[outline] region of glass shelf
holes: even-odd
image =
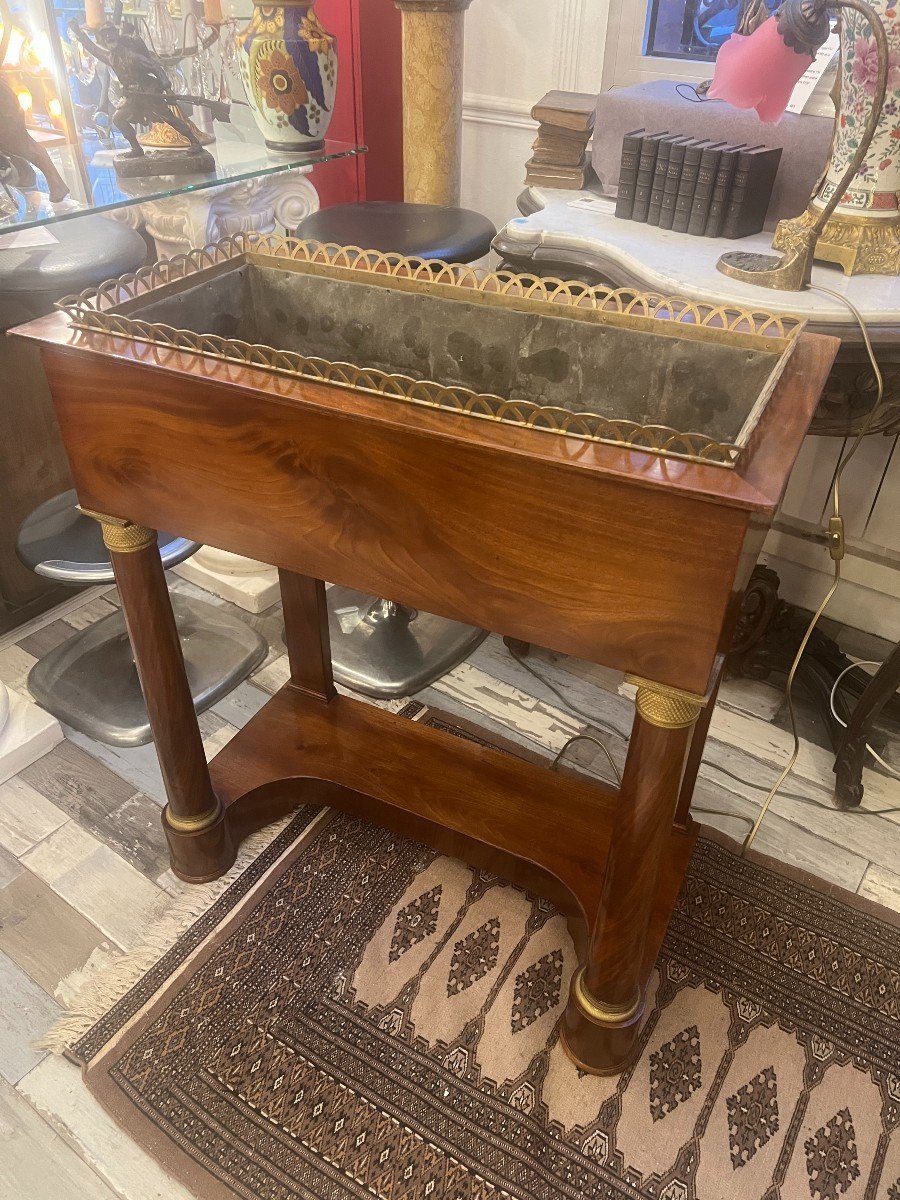
[[[366,147],[328,140],[321,149],[303,154],[274,152],[259,144],[220,137],[214,144],[206,147],[216,161],[215,171],[207,175],[157,176],[138,179],[118,179],[114,165],[115,156],[122,151],[85,142],[79,146],[67,146],[50,151],[60,171],[73,188],[72,196],[61,203],[51,204],[46,192],[25,194],[11,187],[6,194],[18,207],[16,212],[2,213],[3,194],[0,190],[0,231],[22,230],[147,202],[304,167],[365,153]],[[74,199],[80,180],[89,182],[90,196],[85,200]]]

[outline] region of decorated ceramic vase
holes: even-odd
[[[890,63],[887,94],[877,133],[854,183],[842,199],[838,212],[897,215],[900,187],[900,7],[892,0],[869,0],[884,23],[890,48]],[[843,9],[841,16],[842,27],[841,40],[842,71],[840,102],[835,142],[827,177],[820,192],[820,199],[825,203],[832,197],[837,183],[857,149],[874,96],[878,71],[878,50],[868,19],[854,10]]]
[[[900,4],[895,0],[868,0],[884,24],[889,45],[889,67],[887,92],[876,135],[850,188],[846,190],[817,242],[816,258],[841,265],[847,274],[900,274],[900,60]],[[812,225],[832,196],[858,148],[874,98],[878,74],[878,48],[868,19],[853,9],[841,9],[841,53],[840,98],[834,142],[825,177],[807,212],[793,221],[781,222],[773,243],[778,250],[789,246],[792,229]]]
[[[282,151],[314,150],[321,147],[332,115],[336,87],[337,67],[336,39],[323,29],[313,9],[313,0],[288,0],[276,5],[256,1],[249,25],[237,35],[238,58],[244,86],[258,126],[268,147]]]

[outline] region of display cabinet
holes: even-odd
[[[224,234],[295,223],[318,205],[316,192],[305,177],[315,164],[360,153],[360,146],[338,139],[300,142],[280,151],[267,147],[248,99],[250,88],[241,78],[238,57],[254,6],[247,0],[137,0],[133,3],[69,0],[0,0],[0,80],[7,109],[0,125],[0,225],[20,229],[70,219],[89,211],[113,211],[129,224],[149,227],[163,258]],[[160,98],[203,151],[194,159],[190,142],[162,120],[135,121],[133,132],[144,159],[128,162],[129,132],[121,116],[123,95],[147,99],[153,70],[165,82]],[[130,89],[121,80],[125,44],[139,59]]]

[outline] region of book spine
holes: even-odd
[[[701,146],[689,146],[685,152],[684,162],[677,194],[672,228],[674,232],[687,232],[699,170],[700,161],[703,151]]]
[[[638,170],[633,208],[631,219],[640,222],[645,222],[647,219],[659,146],[659,138],[644,139]]]
[[[782,152],[780,148],[776,148],[752,157],[745,169],[739,160],[736,171],[732,197],[723,232],[725,238],[742,238],[759,232],[763,229]]]
[[[663,196],[672,146],[670,141],[663,140],[659,145],[651,190],[651,194],[646,221],[649,225],[659,226],[660,216]]]
[[[570,169],[577,169],[582,167],[586,158],[584,151],[576,155],[564,155],[548,151],[542,148],[534,149],[530,162],[548,166]]]
[[[632,215],[638,170],[642,150],[643,138],[638,134],[630,134],[624,137],[615,214],[619,218],[630,219]]]
[[[705,237],[722,237],[725,219],[730,202],[734,177],[738,156],[738,150],[725,150],[720,160],[711,196],[709,212],[705,229]]]
[[[675,205],[680,184],[681,175],[684,162],[685,148],[684,144],[676,144],[671,148],[666,180],[663,193],[659,222],[659,227],[665,229],[672,229],[675,212]]]
[[[697,179],[687,230],[689,235],[704,235],[708,218],[712,193],[722,153],[721,148],[711,148],[704,151],[700,161]]]
[[[753,162],[752,156],[741,154],[738,158],[733,179],[731,193],[723,225],[722,236],[726,238],[733,239],[742,236],[739,232],[742,224],[742,214]]]

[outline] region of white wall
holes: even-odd
[[[538,126],[530,118],[531,107],[552,88],[594,92],[662,77],[698,81],[711,76],[710,64],[642,56],[646,11],[646,0],[473,0],[466,14],[463,131],[462,203],[488,215],[499,227],[516,214],[516,200],[524,186],[525,167]],[[827,76],[817,89],[814,111],[833,111],[828,95],[833,77]]]
[[[524,185],[525,166],[538,126],[530,119],[530,110],[546,91],[555,88],[584,91],[600,91],[610,0],[474,0],[466,15],[466,54],[464,80],[463,159],[462,203],[486,214],[499,226],[516,214],[516,199]]]

